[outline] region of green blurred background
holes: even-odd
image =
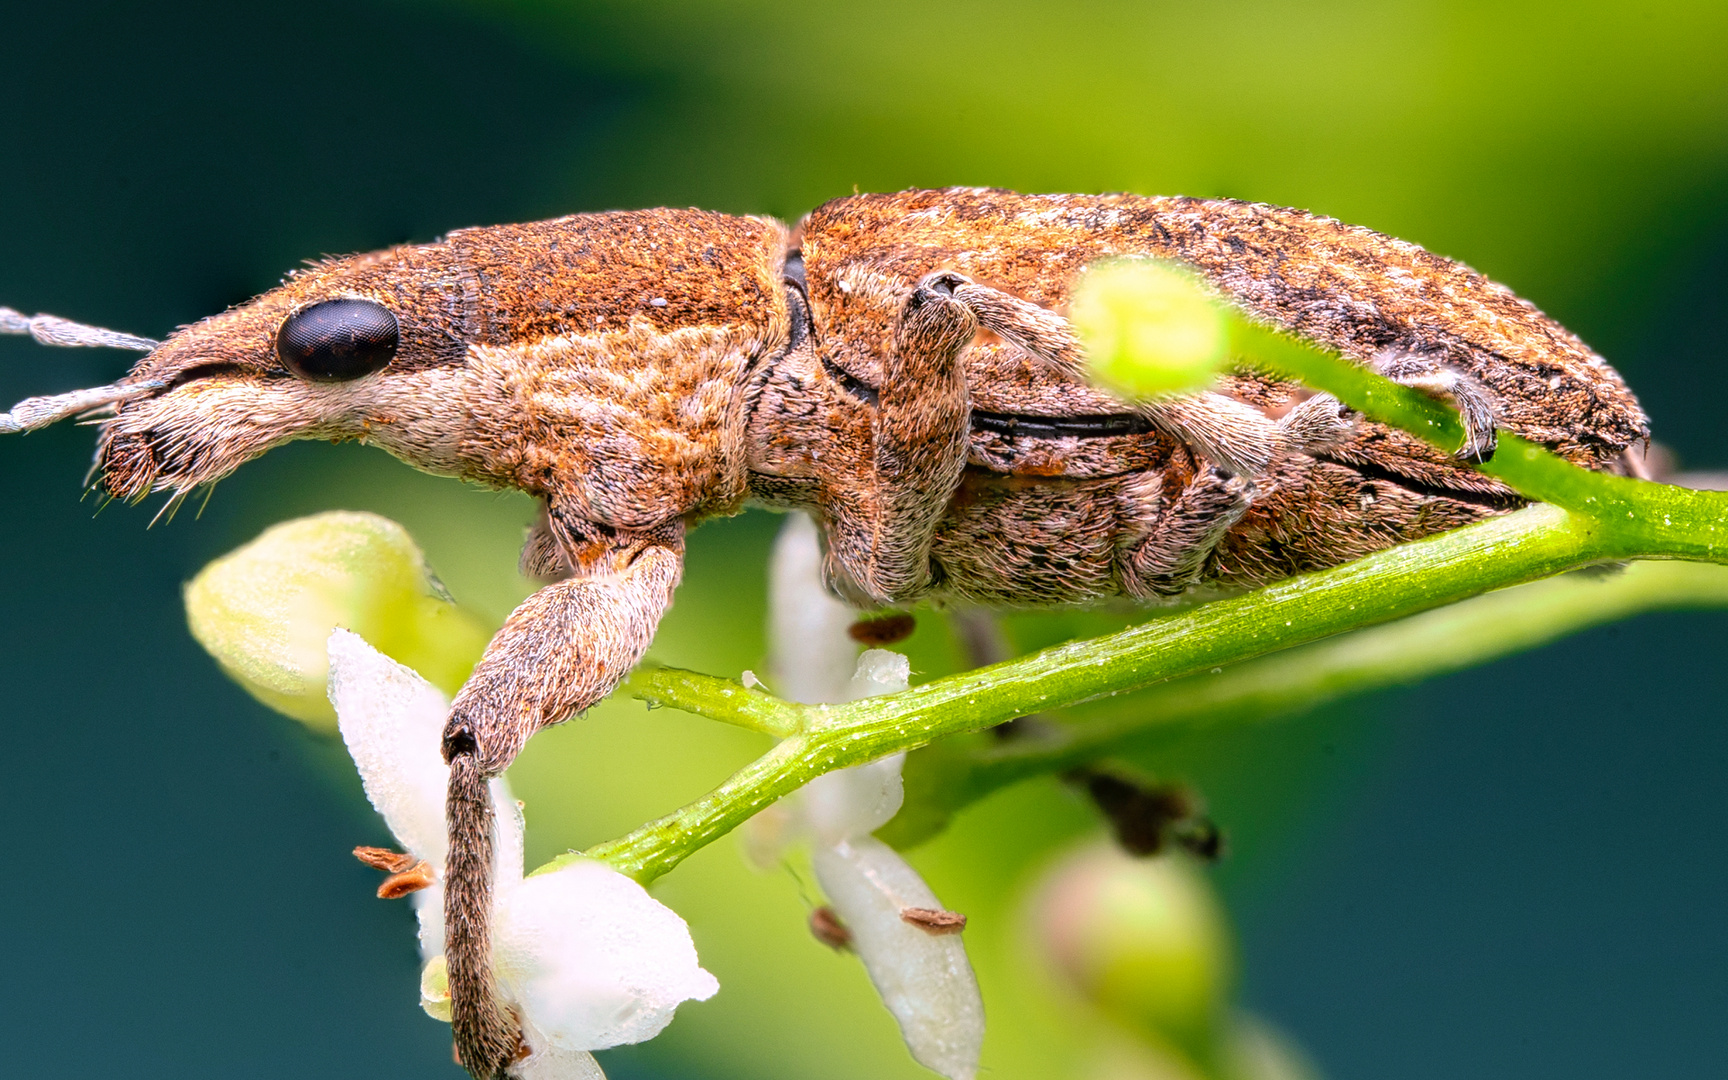
[[[303,0],[295,4],[1,4],[0,302],[154,336],[265,289],[301,259],[579,210],[671,204],[790,217],[849,191],[953,184],[1233,196],[1307,207],[1416,241],[1502,279],[1584,336],[1627,375],[1684,465],[1728,468],[1722,298],[1728,282],[1728,9],[1717,3],[945,4]],[[0,442],[0,690],[10,769],[4,782],[0,1034],[16,1075],[456,1076],[444,1030],[418,1012],[411,918],[346,851],[386,839],[339,749],[264,709],[223,679],[185,634],[177,590],[199,566],[278,520],[324,508],[373,509],[406,523],[457,597],[496,618],[527,590],[513,570],[528,503],[420,476],[372,450],[304,444],[275,452],[223,484],[204,513],[145,529],[152,511],[78,502],[92,433],[69,426]],[[1728,962],[1723,618],[1647,617],[1416,689],[1379,694],[1261,731],[1194,739],[1143,765],[1196,782],[1233,842],[1216,874],[1240,938],[1239,999],[1300,1042],[1330,1077],[1698,1076],[1728,1071]],[[602,1056],[613,1078],[918,1077],[856,963],[810,941],[796,882],[752,873],[724,840],[667,878],[656,894],[685,915],[723,990],[649,1045]],[[1085,1076],[1102,1029],[1033,972],[1019,907],[1040,866],[1098,826],[1087,807],[1052,781],[1003,792],[912,856],[945,901],[973,918],[967,935],[992,1017],[986,1076]],[[529,809],[531,861],[613,835],[700,793],[761,747],[751,736],[624,701],[539,739],[512,776]],[[762,666],[762,566],[776,520],[757,512],[701,529],[657,656],[722,675]],[[107,381],[127,357],[0,339],[0,401]],[[954,650],[939,618],[926,617],[911,647],[917,679],[950,669]],[[1085,619],[1016,622],[1026,648],[1078,631]]]

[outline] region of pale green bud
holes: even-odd
[[[327,697],[328,663],[326,648],[331,632],[339,626],[357,633],[384,654],[418,672],[448,696],[454,695],[482,653],[490,632],[481,620],[456,605],[429,571],[420,550],[400,525],[368,513],[329,512],[276,525],[248,544],[205,567],[184,589],[192,634],[234,680],[262,702],[321,731],[335,731],[335,715]]]
[[[1033,905],[1035,936],[1052,969],[1079,993],[1117,1021],[1158,1043],[1172,1046],[1202,1062],[1215,1056],[1231,975],[1231,951],[1225,917],[1206,878],[1183,856],[1135,858],[1112,846],[1094,846],[1069,857],[1048,873]]]
[[[1091,376],[1102,386],[1132,399],[1166,396],[1203,389],[1223,367],[1229,356],[1229,314],[1192,273],[1168,263],[1134,259],[1093,265],[1081,279],[1070,304],[1069,317],[1085,344]]]
[[[452,1008],[446,957],[440,953],[427,962],[423,969],[420,982],[421,1008],[432,1018],[448,1023],[452,1022]]]

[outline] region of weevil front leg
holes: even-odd
[[[450,841],[445,884],[446,957],[452,998],[453,1032],[461,1063],[479,1080],[498,1078],[521,1051],[520,1025],[499,1000],[492,971],[491,942],[495,829],[487,781],[504,771],[534,733],[584,710],[608,694],[643,656],[682,572],[683,528],[679,521],[653,531],[624,533],[562,519],[554,506],[547,524],[576,575],[542,588],[517,608],[488,646],[483,657],[453,703],[442,742],[450,770],[446,812]]]
[[[954,297],[964,278],[940,272],[924,278],[906,300],[898,318],[874,413],[871,458],[859,474],[830,477],[822,509],[827,526],[827,575],[837,589],[864,603],[881,604],[912,597],[932,583],[931,544],[936,529],[957,487],[966,462],[971,408],[959,355],[972,338],[977,325],[969,308]]]

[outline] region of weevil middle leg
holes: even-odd
[[[831,475],[823,513],[827,528],[829,580],[854,585],[867,601],[880,604],[917,595],[932,583],[931,541],[958,485],[967,459],[970,408],[960,354],[973,337],[977,324],[969,308],[956,299],[953,275],[934,274],[921,281],[903,304],[874,411],[871,464],[856,475]]]

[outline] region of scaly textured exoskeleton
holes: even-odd
[[[1464,458],[1490,455],[1498,425],[1594,469],[1632,470],[1647,420],[1618,376],[1576,338],[1497,284],[1407,243],[1306,213],[1240,202],[1125,196],[1033,196],[969,189],[854,196],[818,208],[792,233],[773,220],[674,210],[609,213],[454,232],[442,241],[318,264],[254,301],[176,332],[116,385],[28,403],[0,418],[0,431],[107,407],[97,460],[108,491],[126,499],[164,488],[180,496],[286,440],[317,437],[370,441],[422,469],[531,493],[544,508],[523,552],[523,571],[549,582],[512,615],[453,704],[443,747],[450,764],[447,941],[458,1053],[475,1077],[500,1076],[519,1052],[519,1029],[492,989],[489,943],[492,825],[484,787],[536,732],[602,699],[642,656],[679,579],[684,530],[752,503],[809,511],[822,526],[830,586],[864,608],[928,599],[994,607],[1159,599],[1201,588],[1247,587],[1334,564],[1518,506],[1517,493],[1403,433],[1357,419],[1326,397],[1240,370],[1204,393],[1136,407],[1086,384],[1064,308],[1087,263],[1110,256],[1180,259],[1246,312],[1457,403],[1472,433]],[[6,313],[6,327],[77,339],[61,322]],[[140,347],[140,340],[88,331],[81,342]]]

